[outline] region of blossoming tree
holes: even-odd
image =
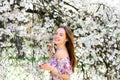
[[[1,0],[0,5],[0,61],[0,79],[6,79],[4,80],[19,78],[19,80],[27,79],[28,80],[30,79],[35,80],[39,79],[42,80],[48,80],[49,75],[49,73],[47,72],[40,71],[35,66],[42,62],[48,60],[47,47],[47,43],[48,45],[51,41],[51,36],[53,33],[55,28],[60,25],[65,25],[70,26],[74,34],[75,52],[78,62],[76,69],[74,74],[72,74],[71,79],[79,80],[116,80],[120,79],[120,23],[120,15],[119,13],[120,11],[104,2],[96,2],[88,0],[19,0]],[[14,71],[14,73],[11,78],[10,76]],[[23,73],[25,74],[21,74],[21,70]],[[44,77],[44,76],[48,76],[48,77]]]

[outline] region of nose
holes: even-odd
[[[57,37],[58,35],[59,34],[54,34],[54,37]]]

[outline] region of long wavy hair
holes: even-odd
[[[74,68],[75,68],[77,62],[76,59],[74,51],[74,43],[73,36],[72,32],[70,28],[65,26],[59,26],[59,28],[63,28],[65,31],[67,40],[66,44],[65,44],[68,51],[68,52],[70,59],[70,63],[72,67],[72,71],[74,72]]]

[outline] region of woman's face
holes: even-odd
[[[66,33],[64,29],[65,28],[58,28],[55,33],[54,36],[54,42],[56,45],[60,45],[65,44],[67,40],[66,37]]]

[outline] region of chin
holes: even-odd
[[[53,43],[57,45],[61,43],[56,41]]]
[[[55,45],[56,43],[56,45],[60,43],[54,42]]]

